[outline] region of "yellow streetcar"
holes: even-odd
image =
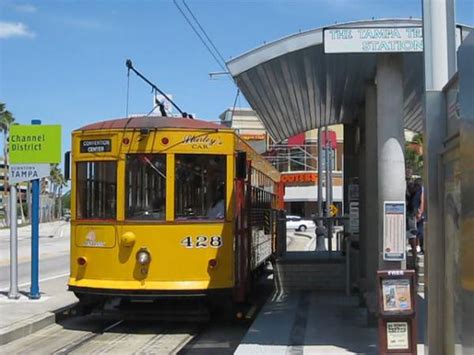
[[[207,295],[218,292],[227,292],[234,302],[244,302],[248,293],[252,273],[276,252],[276,213],[283,206],[279,172],[235,134],[234,130],[214,123],[186,118],[152,117],[135,117],[106,121],[88,125],[74,131],[72,135],[71,163],[72,167],[71,234],[71,254],[69,288],[82,300],[88,299],[101,300],[112,297],[128,298],[191,295]]]

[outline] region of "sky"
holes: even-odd
[[[233,106],[237,88],[227,75],[211,80],[208,73],[222,70],[200,41],[179,11],[172,0],[86,0],[76,1],[56,0],[28,1],[0,0],[0,99],[14,115],[18,123],[29,124],[32,119],[41,119],[43,124],[61,124],[63,128],[63,150],[69,150],[71,131],[88,123],[125,116],[127,104],[127,80],[126,59],[131,59],[135,67],[165,92],[173,95],[173,99],[184,111],[195,113],[200,119],[215,120],[226,109]],[[340,22],[377,18],[421,17],[421,0],[224,0],[185,0],[226,61],[263,44],[297,32]],[[135,76],[131,74],[129,90],[129,113],[146,113],[151,110],[153,102],[150,88]],[[456,0],[457,22],[474,26],[474,0]],[[244,98],[237,100],[237,106],[248,106]],[[177,0],[183,9],[182,0]]]

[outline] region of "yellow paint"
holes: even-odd
[[[134,245],[136,241],[136,237],[134,233],[130,231],[123,233],[120,240],[120,245],[124,247],[130,247]]]
[[[117,234],[122,235],[133,233],[136,239],[134,244],[128,247],[118,242],[114,248],[82,247],[74,246],[71,252],[71,278],[69,284],[73,286],[93,287],[119,289],[177,289],[182,290],[206,284],[205,288],[229,288],[233,286],[233,268],[234,264],[233,249],[233,223],[216,223],[200,224],[184,223],[179,225],[117,225]],[[187,248],[181,243],[188,235],[194,239],[198,236],[221,236],[223,241],[222,248]],[[146,248],[151,254],[151,263],[147,274],[143,275],[136,260],[136,254],[141,248]],[[96,230],[101,225],[73,225],[73,231],[74,239],[84,240],[88,230]],[[86,267],[80,267],[76,264],[79,256],[87,257],[88,263]],[[210,270],[208,263],[210,259],[217,259],[218,267]]]
[[[70,286],[108,289],[135,290],[197,290],[227,288],[234,288],[234,198],[235,154],[237,150],[245,150],[258,168],[277,182],[280,174],[269,164],[238,138],[232,130],[184,130],[162,129],[142,134],[138,130],[78,131],[73,133],[72,152],[72,184],[71,269]],[[227,207],[226,220],[221,222],[211,221],[174,221],[175,154],[189,154],[219,154],[226,155],[227,169]],[[125,219],[125,160],[128,153],[159,153],[166,154],[167,163],[166,182],[166,221],[134,221]],[[117,221],[82,221],[76,219],[75,163],[81,161],[117,161]],[[112,139],[111,151],[102,153],[80,153],[80,141],[86,139]],[[183,240],[190,236],[195,243],[197,236],[210,238],[214,236],[221,236],[223,243],[221,247],[187,248]],[[145,269],[136,262],[136,254],[141,248],[145,248],[151,253],[151,262]],[[81,256],[87,258],[88,264],[82,268],[77,265],[77,258]],[[210,259],[217,259],[218,266],[210,269],[208,265]],[[164,144],[163,138],[168,138],[168,143]]]
[[[175,179],[174,168],[175,162],[175,158],[174,154],[167,154],[166,168],[167,172],[166,191],[166,222],[174,222],[174,215],[175,203],[174,199]]]

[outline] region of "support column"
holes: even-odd
[[[402,262],[388,262],[383,260],[383,201],[405,201],[406,190],[404,148],[405,144],[404,135],[404,122],[403,109],[404,105],[403,86],[403,57],[398,54],[384,54],[378,55],[377,62],[377,140],[378,162],[378,216],[377,227],[379,248],[378,249],[378,263],[379,269],[402,269]]]
[[[357,164],[355,160],[356,158],[356,141],[355,137],[356,129],[356,124],[345,124],[344,127],[344,133],[343,160],[343,178],[344,184],[343,188],[344,214],[348,214],[349,212],[348,189],[348,185],[352,182],[353,178],[357,176],[356,171],[357,171],[356,166]]]
[[[377,116],[377,89],[375,83],[369,83],[366,85],[365,100],[365,135],[364,164],[363,182],[360,183],[364,185],[363,191],[364,195],[363,200],[363,209],[360,216],[364,220],[365,248],[365,300],[368,310],[368,321],[369,325],[376,325],[376,280],[375,276],[378,268],[379,241],[378,228],[378,161],[377,138],[377,127],[378,123]]]
[[[360,278],[359,282],[360,288],[360,295],[359,302],[360,306],[366,306],[366,280],[367,238],[367,228],[366,207],[367,203],[366,198],[367,194],[366,192],[367,188],[366,167],[366,132],[365,134],[366,120],[365,108],[364,106],[359,119],[359,145],[357,153],[357,159],[359,182],[359,260],[359,273]]]
[[[365,204],[364,208],[366,228],[366,279],[367,295],[366,299],[369,313],[369,323],[375,320],[377,307],[376,290],[376,271],[380,269],[400,269],[405,266],[400,262],[388,262],[383,260],[383,207],[384,201],[405,201],[405,177],[403,117],[403,64],[401,55],[395,54],[379,54],[377,59],[376,84],[368,84],[366,90],[366,135]]]
[[[427,199],[427,222],[425,239],[426,255],[425,259],[426,275],[427,319],[427,337],[428,350],[430,354],[446,354],[446,330],[447,322],[444,314],[445,288],[444,282],[445,274],[445,257],[443,223],[442,196],[439,191],[443,180],[439,153],[443,148],[443,141],[446,135],[446,111],[444,97],[442,89],[454,73],[456,66],[454,15],[454,0],[423,0],[422,7],[423,13],[425,94],[424,119],[424,162],[425,188]]]

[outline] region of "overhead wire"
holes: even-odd
[[[226,68],[225,67],[225,61],[217,50],[218,55],[217,57],[215,53],[214,53],[206,42],[203,37],[195,27],[192,23],[192,22],[188,17],[183,10],[178,4],[177,0],[173,0],[173,2],[193,31],[198,37],[202,43],[223,71],[227,72]],[[205,32],[203,28],[198,23],[198,25],[202,30],[207,39],[209,37]],[[196,18],[191,11],[191,15],[194,19]],[[189,7],[183,2],[187,9],[189,10]],[[213,41],[210,41],[212,46],[215,47],[212,42]],[[218,56],[220,56],[221,60],[219,60]],[[222,60],[223,64],[221,61]]]
[[[217,54],[224,64],[225,64],[225,60],[220,52],[214,44],[210,37],[209,37],[207,33],[202,26],[199,21],[196,17],[193,12],[187,4],[185,0],[182,0],[183,3],[186,8],[191,15],[194,20],[197,24],[206,38],[209,42]]]

